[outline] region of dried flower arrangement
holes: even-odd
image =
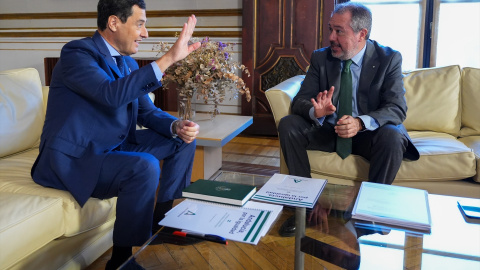
[[[238,70],[250,76],[248,69],[243,65],[232,60],[233,43],[223,43],[219,41],[213,41],[206,37],[200,41],[201,45],[200,48],[192,52],[184,59],[174,64],[165,71],[162,80],[163,87],[167,89],[172,83],[177,85],[178,94],[180,98],[192,99],[196,93],[198,99],[203,99],[205,103],[212,101],[214,105],[213,117],[218,114],[218,104],[224,102],[227,91],[232,91],[234,99],[240,95],[245,94],[247,102],[251,100],[250,91],[241,77],[236,74]],[[160,53],[165,52],[170,48],[164,41],[154,46],[152,50]],[[199,41],[199,38],[192,38],[191,43]]]

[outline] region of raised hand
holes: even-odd
[[[184,25],[180,34],[177,40],[174,44],[163,56],[156,60],[156,62],[159,66],[163,73],[168,67],[174,63],[183,59],[187,56],[192,52],[200,47],[200,41],[189,45],[188,43],[191,38],[194,31],[197,20],[195,15],[191,15],[187,21]]]
[[[319,92],[316,98],[317,99],[312,98],[311,101],[314,107],[314,114],[316,118],[324,117],[324,116],[333,114],[336,110],[336,108],[332,103],[332,98],[334,90],[334,86],[332,86],[328,91],[326,90],[322,92]]]

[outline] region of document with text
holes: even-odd
[[[313,208],[316,203],[328,180],[323,179],[319,179],[300,177],[290,175],[278,174],[274,174],[252,198],[252,199],[266,202],[299,207]]]
[[[165,217],[158,223],[161,225],[204,234],[214,234],[225,238],[231,240],[248,243],[256,245],[265,232],[265,227],[269,218],[271,211],[255,209],[195,200],[187,199],[180,203],[167,213]]]

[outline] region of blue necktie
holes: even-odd
[[[343,69],[341,75],[341,81],[339,97],[339,104],[338,117],[337,121],[344,115],[352,115],[352,76],[350,66],[352,63],[352,59],[345,61]],[[350,155],[352,151],[352,138],[342,138],[337,135],[336,153],[343,159]]]
[[[124,71],[126,71],[125,66],[126,68],[124,57],[121,55],[116,55],[118,56],[114,56],[114,57],[116,60],[117,65],[123,77],[124,75],[125,77],[126,72]]]

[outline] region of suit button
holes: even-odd
[[[125,138],[125,134],[124,136],[123,134],[118,137],[123,140]]]
[[[104,152],[104,153],[108,153],[109,151],[109,149],[105,149]]]

